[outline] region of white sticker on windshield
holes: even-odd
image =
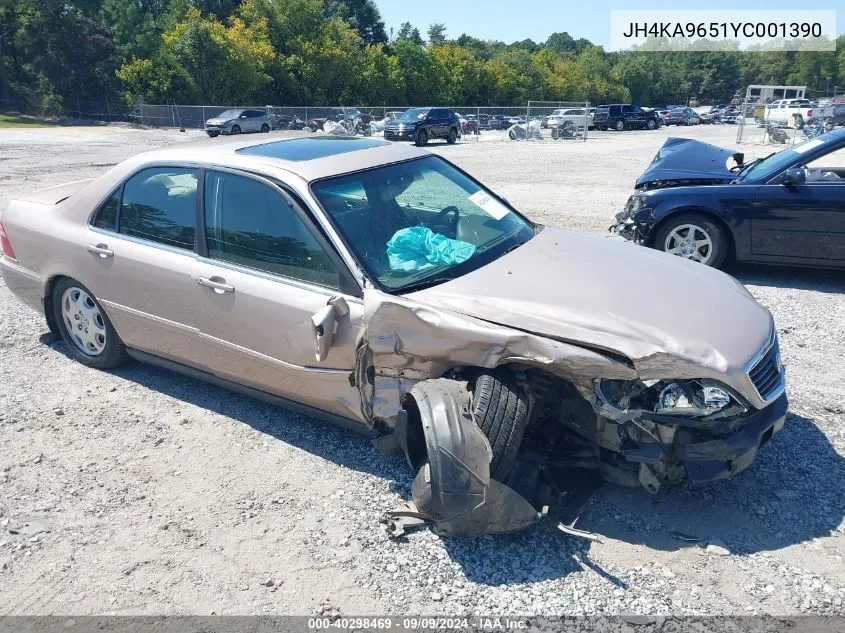
[[[824,144],[824,141],[820,139],[813,139],[793,148],[794,152],[801,154],[820,146]]]
[[[510,211],[507,207],[497,200],[481,190],[469,196],[468,200],[475,204],[495,219],[500,220],[504,218]]]

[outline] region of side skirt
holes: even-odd
[[[179,373],[266,403],[325,421],[345,429],[353,431],[368,438],[373,439],[380,435],[375,430],[359,422],[269,393],[222,378],[208,372],[158,356],[128,347],[126,351],[129,356],[140,362],[153,365]]]

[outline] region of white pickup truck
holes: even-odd
[[[833,105],[820,106],[807,99],[785,99],[772,102],[765,106],[763,125],[770,123],[777,126],[792,127],[798,129],[802,128],[810,119],[824,119],[833,115]]]

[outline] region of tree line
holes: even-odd
[[[446,104],[467,106],[522,105],[529,100],[632,102],[644,104],[685,103],[693,94],[703,102],[725,102],[751,83],[807,85],[811,96],[845,92],[845,37],[838,38],[835,52],[691,52],[609,52],[585,39],[576,39],[565,32],[554,33],[543,43],[529,39],[509,44],[449,33],[445,24],[416,25],[405,23],[395,32],[388,32],[373,0],[0,0],[0,103],[17,100],[57,112],[81,101],[170,102],[183,104],[372,105]]]

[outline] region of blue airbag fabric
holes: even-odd
[[[435,233],[425,227],[417,226],[398,230],[387,244],[387,252],[391,270],[398,271],[418,271],[437,266],[448,266],[462,263],[474,255],[476,248],[473,244],[448,238],[441,234]]]

